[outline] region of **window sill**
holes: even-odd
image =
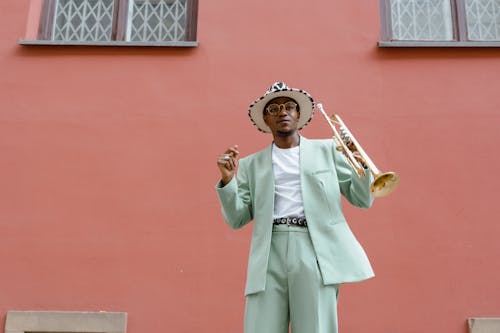
[[[5,324],[5,333],[43,332],[90,332],[113,333],[125,333],[127,325],[127,313],[123,312],[86,312],[64,311],[8,311]]]
[[[499,332],[500,326],[500,318],[470,318],[467,320],[468,324],[469,332],[472,333],[488,333]]]
[[[379,47],[500,47],[500,41],[467,41],[463,42],[457,41],[379,41],[378,44]]]
[[[20,40],[18,44],[29,46],[94,46],[117,47],[115,46],[124,47],[198,47],[198,41],[155,42],[146,42],[124,41],[107,41],[103,42],[95,41],[70,41],[48,40]]]

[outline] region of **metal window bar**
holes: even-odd
[[[465,6],[467,22],[468,39],[478,41],[496,41],[500,40],[500,0],[465,0]]]
[[[186,37],[187,0],[131,0],[129,4],[128,19],[126,38],[127,41],[155,41],[159,42],[164,41],[184,41]]]
[[[451,13],[451,5],[449,0],[391,0],[390,2],[392,29],[392,39],[399,40],[453,40],[453,27]]]
[[[57,0],[54,16],[54,24],[52,32],[52,40],[81,41],[108,41],[112,39],[112,34],[114,11],[114,0]]]

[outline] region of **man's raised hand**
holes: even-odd
[[[219,155],[217,160],[217,164],[221,173],[221,180],[224,186],[231,181],[234,176],[237,169],[238,163],[238,155],[239,157],[238,145],[233,145],[235,146],[227,148],[223,154]]]

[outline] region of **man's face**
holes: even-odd
[[[296,107],[289,107],[294,104],[286,104],[289,102],[296,103],[293,99],[286,97],[279,97],[269,101],[264,109],[264,120],[271,130],[273,136],[277,136],[284,137],[292,135],[296,133],[298,125],[298,121],[300,114]],[[270,104],[277,104],[280,106],[278,111],[275,115],[271,114],[266,110]]]

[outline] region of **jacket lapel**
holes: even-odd
[[[262,190],[258,191],[259,196],[260,208],[265,216],[273,217],[274,211],[274,176],[272,162],[272,143],[263,151],[259,159],[257,174],[258,174],[258,185]]]
[[[300,153],[299,162],[300,172],[301,182],[303,185],[304,179],[304,177],[306,170],[310,170],[312,169],[310,163],[315,160],[311,156],[310,142],[309,140],[302,136],[300,138]]]

